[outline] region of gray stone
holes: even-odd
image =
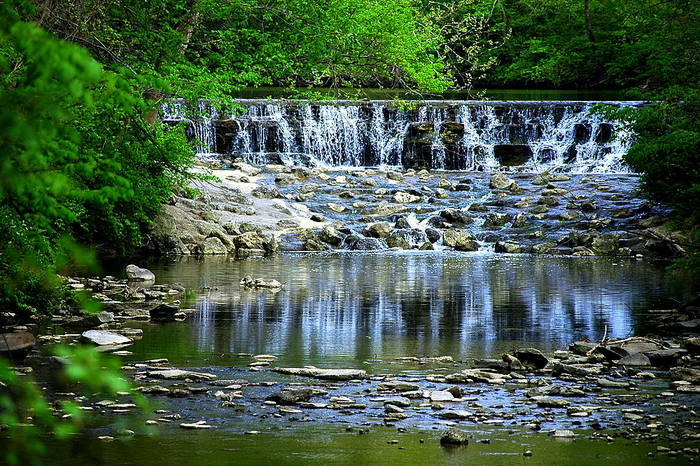
[[[82,338],[83,340],[99,346],[108,346],[127,345],[132,343],[132,340],[126,337],[116,333],[104,330],[89,330],[82,333]]]
[[[155,275],[150,270],[143,268],[137,266],[133,264],[126,265],[126,275],[129,280],[146,281],[151,281],[155,280]]]
[[[469,441],[468,436],[466,433],[458,429],[450,429],[442,433],[440,441],[441,445],[467,445]]]
[[[285,374],[302,376],[327,380],[334,380],[341,381],[357,379],[363,379],[367,377],[366,371],[357,369],[326,369],[316,368],[311,366],[300,368],[274,368],[273,371]]]

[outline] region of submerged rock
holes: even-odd
[[[303,388],[297,389],[287,389],[276,392],[266,398],[266,400],[273,401],[278,404],[285,405],[291,405],[303,402],[308,402],[314,394],[314,390]]]

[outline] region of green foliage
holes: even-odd
[[[654,0],[631,0],[622,2],[614,0],[440,0],[427,5],[442,5],[444,9],[460,12],[459,18],[473,18],[469,33],[462,33],[451,39],[451,49],[466,50],[473,44],[480,44],[471,62],[490,65],[478,85],[517,87],[531,86],[569,88],[623,88],[635,86],[646,89],[654,89],[676,85],[691,85],[698,82],[697,64],[700,57],[700,7],[698,2],[689,0],[660,1]],[[462,63],[460,69],[468,68],[468,63]]]
[[[3,451],[6,464],[36,464],[48,453],[43,441],[44,436],[51,434],[60,440],[66,438],[77,431],[86,421],[85,415],[78,405],[72,402],[50,403],[44,396],[40,388],[29,378],[15,373],[5,360],[0,358],[0,426],[7,431],[3,435]],[[112,397],[131,388],[129,383],[121,376],[119,363],[115,358],[110,358],[90,347],[56,347],[56,354],[66,362],[60,374],[62,382],[87,394]],[[142,395],[136,394],[134,398],[144,411],[148,408]]]
[[[106,70],[81,47],[56,39],[33,23],[21,21],[16,10],[2,4],[0,27],[0,101],[4,102],[0,116],[0,212],[4,220],[0,225],[4,240],[0,247],[0,308],[26,315],[38,311],[45,312],[62,307],[67,296],[55,272],[80,262],[94,266],[88,253],[76,247],[78,241],[121,252],[137,247],[141,242],[143,232],[164,202],[168,201],[174,188],[185,180],[193,154],[181,130],[148,123],[145,118],[157,102],[142,98],[140,89],[162,83],[141,77],[124,77]]]

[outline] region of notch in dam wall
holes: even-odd
[[[628,148],[632,136],[590,111],[595,102],[420,101],[403,110],[390,101],[329,101],[239,100],[242,110],[236,113],[218,112],[203,101],[194,108],[177,99],[163,107],[163,120],[168,123],[188,122],[188,136],[198,141],[200,153],[230,154],[252,163],[279,163],[332,166],[375,166],[380,165],[455,170],[486,170],[508,167],[524,170],[554,170],[574,172],[616,172],[627,171],[622,159]],[[608,102],[617,106],[639,105],[641,102]]]

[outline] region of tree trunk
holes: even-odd
[[[587,31],[588,37],[590,42],[595,42],[595,38],[590,18],[590,0],[583,0],[584,8],[584,16],[585,26]]]

